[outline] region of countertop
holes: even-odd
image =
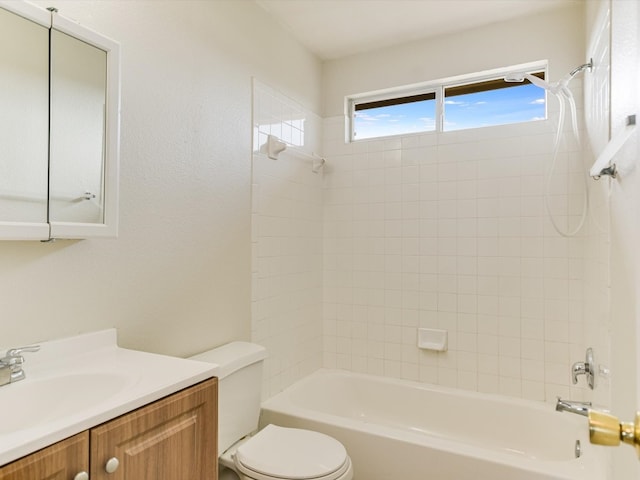
[[[0,387],[0,466],[159,399],[217,375],[217,365],[203,362],[120,348],[117,344],[117,335],[115,328],[54,341],[41,343],[40,352],[24,353],[25,361],[23,367],[27,379]]]

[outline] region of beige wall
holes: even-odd
[[[320,63],[285,33],[253,2],[232,0],[206,1],[45,1],[36,2],[42,7],[57,6],[61,13],[122,43],[122,85],[120,237],[116,240],[59,241],[55,243],[0,242],[0,274],[2,346],[13,346],[117,326],[123,346],[177,355],[190,354],[232,339],[250,338],[251,277],[250,262],[251,108],[251,76],[262,78],[316,112],[320,104]]]

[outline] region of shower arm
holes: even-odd
[[[590,73],[593,69],[593,60],[594,59],[590,58],[588,63],[581,65],[573,70],[569,73],[569,77],[572,78],[579,73],[588,70]]]

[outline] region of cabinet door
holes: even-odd
[[[89,465],[89,435],[87,431],[64,440],[0,468],[0,480],[70,480],[75,478],[77,474],[83,471],[88,473]]]
[[[119,64],[119,44],[53,12],[50,42],[50,102],[51,109],[49,183],[49,218],[51,229],[51,238],[117,237],[118,225],[118,178],[120,85]]]
[[[91,480],[214,480],[217,475],[217,379],[211,379],[142,408],[91,430]],[[111,472],[107,472],[107,463]]]
[[[50,14],[36,7],[14,2],[9,4],[0,2],[0,237],[4,239],[20,240],[25,239],[46,239],[49,235],[47,212],[47,179],[48,157],[49,79],[48,66]]]

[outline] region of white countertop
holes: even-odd
[[[114,329],[43,343],[39,352],[24,354],[25,360],[23,367],[27,379],[0,387],[0,466],[42,448],[202,381],[217,375],[217,365],[203,362],[125,349],[117,346],[117,337]]]

